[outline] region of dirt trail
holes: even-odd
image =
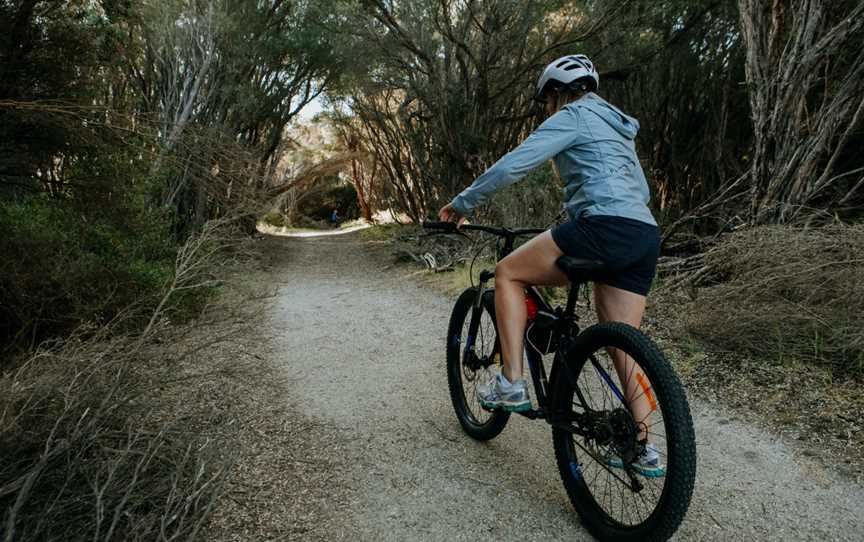
[[[313,490],[339,492],[333,502],[345,503],[326,525],[298,535],[296,539],[361,540],[589,540],[568,502],[555,467],[548,426],[515,416],[501,436],[489,443],[476,443],[462,433],[450,406],[444,370],[443,343],[452,300],[416,283],[405,269],[389,269],[389,257],[368,248],[356,234],[314,239],[267,238],[267,250],[284,256],[273,259],[272,277],[279,290],[269,319],[279,333],[270,349],[288,376],[290,401],[302,417],[332,428],[339,445],[310,438],[308,456],[339,467],[340,483]],[[697,487],[691,509],[676,539],[683,540],[861,540],[864,534],[864,488],[844,480],[761,430],[737,423],[715,405],[693,401],[699,456]]]

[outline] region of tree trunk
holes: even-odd
[[[351,163],[352,169],[352,176],[357,195],[358,205],[360,208],[362,218],[368,222],[371,222],[372,218],[371,209],[366,196],[364,188],[364,184],[361,173],[361,165],[358,159],[354,158]]]
[[[800,217],[817,199],[821,208],[828,208],[843,199],[848,190],[834,182],[847,179],[837,158],[844,152],[855,126],[860,124],[864,89],[864,49],[860,44],[864,20],[864,1],[842,15],[836,5],[825,0],[739,0],[742,33],[746,47],[746,72],[755,137],[751,166],[751,219],[758,223],[786,222]]]

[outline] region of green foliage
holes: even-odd
[[[0,247],[7,256],[0,264],[0,349],[25,346],[63,333],[85,321],[107,321],[132,302],[152,299],[172,276],[176,244],[194,235],[209,219],[234,214],[252,215],[261,205],[261,197],[286,125],[337,74],[340,33],[322,31],[339,27],[330,2],[202,2],[183,0],[131,2],[124,0],[0,2],[0,232]],[[181,293],[171,301],[175,314],[191,314],[202,301],[202,290]],[[330,198],[344,205],[344,193]]]
[[[69,151],[69,141],[81,139],[84,118],[68,117],[52,106],[78,104],[91,105],[99,93],[98,79],[103,66],[116,52],[115,30],[103,16],[95,3],[85,0],[74,0],[60,3],[46,1],[0,2],[0,100],[10,100],[25,107],[0,107],[0,190],[34,189],[54,180],[58,154]],[[30,106],[40,103],[44,105],[34,110]]]
[[[272,210],[265,215],[262,219],[265,223],[275,227],[283,227],[287,226],[285,217],[283,213],[276,209],[277,210]]]
[[[0,202],[0,229],[6,233],[0,240],[0,250],[5,256],[0,263],[0,342],[22,346],[64,332],[85,321],[105,322],[132,303],[157,294],[172,275],[174,259],[173,240],[168,235],[158,215],[129,216],[126,224],[120,225],[83,216],[62,203],[40,197],[18,202]]]

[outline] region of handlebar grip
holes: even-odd
[[[452,222],[425,221],[424,221],[422,225],[424,229],[431,229],[454,233],[458,231],[456,223]]]

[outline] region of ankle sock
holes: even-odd
[[[508,389],[512,388],[513,384],[513,383],[508,380],[506,376],[502,373],[500,373],[500,377],[499,382],[502,388],[507,389]]]

